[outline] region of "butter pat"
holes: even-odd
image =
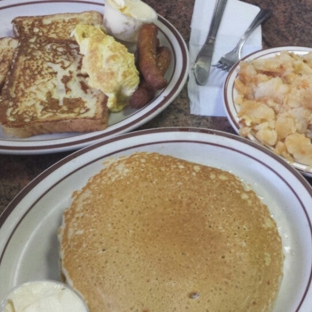
[[[0,307],[0,311],[7,312],[88,312],[88,309],[81,297],[75,292],[65,285],[61,283],[52,281],[35,281],[29,282],[16,287],[10,291],[6,298],[1,301]]]
[[[137,40],[139,30],[144,23],[151,23],[157,19],[157,13],[148,5],[142,1],[138,0],[104,0],[105,5],[104,18],[104,27],[106,32],[111,35],[120,40],[128,42],[136,42]]]

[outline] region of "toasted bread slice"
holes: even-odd
[[[18,39],[13,38],[9,37],[3,37],[5,38],[0,38],[0,92],[1,90],[10,67],[14,56],[14,52],[15,52],[18,45]]]
[[[71,38],[71,34],[77,24],[81,23],[89,25],[103,25],[103,15],[96,11],[86,11],[81,13],[65,13],[48,15],[40,16],[25,16],[17,17],[12,20],[13,29],[14,33],[17,37],[21,37],[28,36],[26,37],[39,36],[52,38],[59,39],[64,39],[66,40]]]
[[[79,53],[79,47],[75,41],[54,39],[39,36],[22,38],[8,77],[2,90],[0,101],[0,123],[6,135],[10,136],[27,137],[38,134],[47,133],[72,132],[87,132],[101,130],[107,127],[108,113],[106,96],[100,91],[91,88],[87,85],[86,76],[81,73],[82,57]]]

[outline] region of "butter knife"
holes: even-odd
[[[207,38],[203,46],[198,54],[193,68],[195,77],[197,84],[201,85],[205,85],[208,79],[214,48],[216,36],[218,31],[223,14],[226,6],[227,0],[217,0],[216,4],[214,9],[213,16]]]

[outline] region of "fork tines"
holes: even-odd
[[[234,64],[232,63],[227,62],[226,60],[220,59],[218,62],[218,63],[212,65],[212,66],[225,71],[229,71]]]

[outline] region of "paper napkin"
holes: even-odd
[[[195,115],[212,116],[226,116],[223,104],[222,92],[224,83],[227,73],[212,67],[210,73],[206,86],[197,86],[194,75],[192,70],[196,57],[206,39],[213,13],[216,0],[195,0],[191,26],[191,32],[189,45],[190,59],[191,60],[188,86],[187,84],[190,103],[190,112]],[[212,64],[217,63],[221,56],[233,49],[254,18],[258,13],[260,9],[256,6],[248,4],[238,0],[228,0],[218,32],[216,40]],[[262,37],[261,26],[259,26],[248,38],[243,48],[242,53],[243,56],[262,48]]]

